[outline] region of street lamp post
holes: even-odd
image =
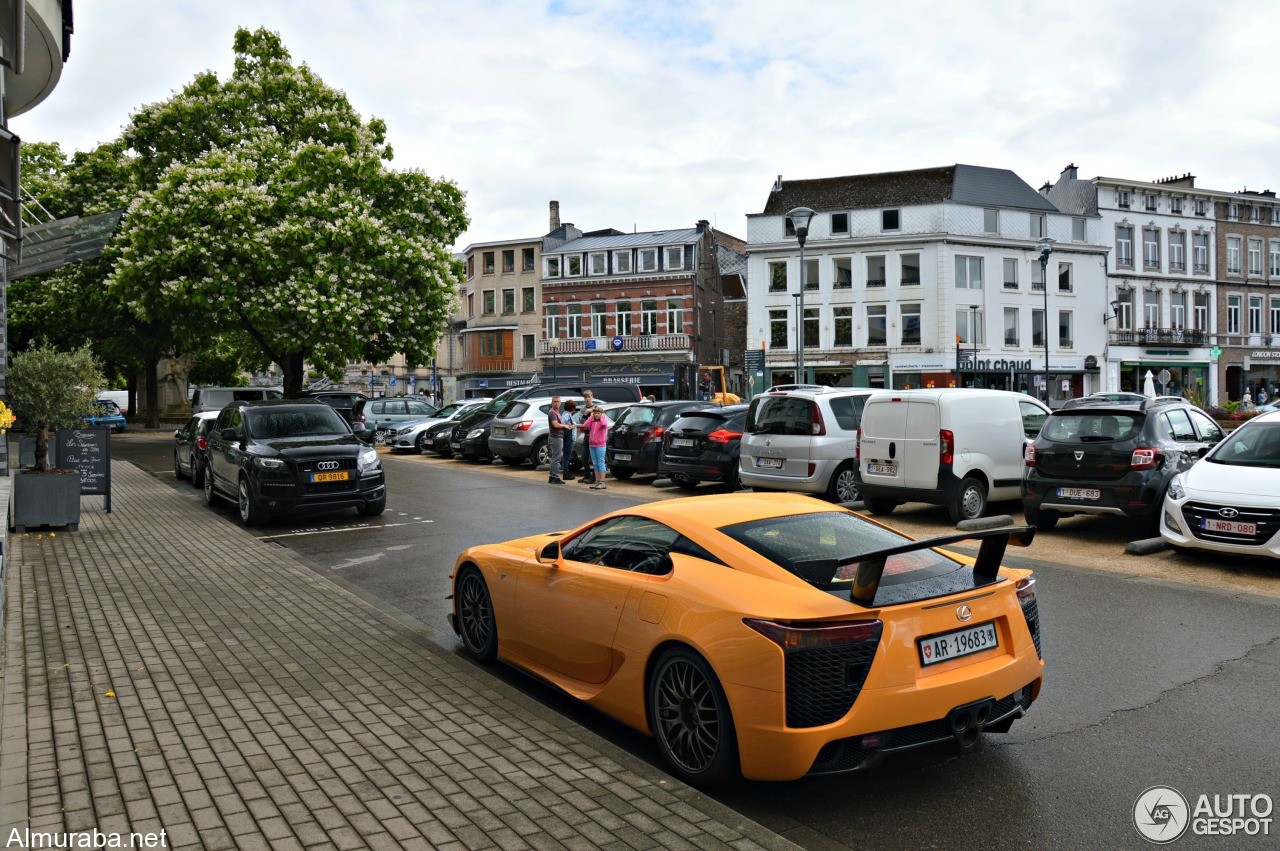
[[[970,332],[971,336],[971,346],[970,348],[973,371],[973,386],[977,388],[979,379],[977,359],[979,339],[978,327],[976,317],[980,306],[972,303],[969,307],[971,314]]]
[[[1054,240],[1046,236],[1040,238],[1037,243],[1040,264],[1042,268],[1042,283],[1044,295],[1044,307],[1042,325],[1043,339],[1045,352],[1044,373],[1044,402],[1048,405],[1050,396],[1049,337],[1048,289],[1047,267],[1049,258],[1052,253]]]
[[[1103,385],[1101,389],[1106,392],[1114,389],[1109,387],[1110,382],[1109,363],[1109,348],[1110,336],[1109,321],[1118,316],[1118,312],[1121,305],[1121,301],[1117,300],[1110,301],[1111,314],[1104,314],[1104,338]],[[1119,389],[1117,386],[1114,390]]]
[[[551,350],[553,360],[552,373],[552,383],[556,380],[558,374],[557,367],[557,358],[559,338],[557,337],[551,337],[548,341],[548,345]]]
[[[805,270],[804,249],[810,223],[815,211],[806,207],[795,207],[785,215],[792,221],[799,246],[799,258],[800,266],[796,321],[797,325],[796,339],[797,343],[796,358],[796,372],[795,383],[804,384],[804,304]]]

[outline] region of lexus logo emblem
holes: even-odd
[[[1238,516],[1240,512],[1236,509],[1229,507],[1226,507],[1219,509],[1218,514],[1224,518],[1234,518]]]
[[[316,464],[316,470],[337,470],[339,467],[339,461],[321,461]]]
[[[961,605],[956,610],[956,616],[959,621],[964,622],[970,620],[973,614],[971,608],[967,605]]]
[[[1083,458],[1085,453],[1082,451],[1073,451],[1074,457],[1077,462],[1081,461]]]

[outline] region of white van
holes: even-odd
[[[937,390],[906,390],[874,395],[868,400],[863,413],[858,440],[860,492],[868,509],[876,514],[887,514],[904,501],[948,506],[953,521],[982,517],[989,500],[1019,499],[1026,443],[1037,435],[1050,411],[1045,405],[1025,394],[995,390],[957,388]]]
[[[250,401],[282,399],[283,395],[281,388],[254,387],[198,387],[194,392],[191,402],[191,415],[207,412],[217,412],[230,403],[237,401]]]

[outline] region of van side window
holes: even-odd
[[[1025,435],[1033,439],[1039,435],[1047,417],[1046,413],[1036,405],[1019,401],[1019,406]]]
[[[840,428],[846,431],[856,431],[860,420],[860,406],[856,406],[856,401],[861,401],[863,397],[856,397],[847,396],[843,397],[834,397],[830,399],[830,406]]]

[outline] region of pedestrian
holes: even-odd
[[[654,403],[657,401],[655,396],[652,394],[650,394],[645,397],[644,402],[650,404]]]
[[[564,444],[563,431],[565,427],[560,410],[561,398],[557,396],[552,398],[551,406],[548,412],[548,426],[549,430],[548,447],[550,457],[549,464],[549,483],[563,485],[564,481],[561,477],[561,466]]]
[[[593,465],[596,481],[590,487],[595,490],[606,489],[605,481],[606,473],[606,448],[610,422],[605,416],[602,407],[593,407],[586,425],[586,440],[593,458]]]
[[[1268,396],[1265,384],[1260,382],[1258,386],[1256,401],[1259,406],[1266,404]]]
[[[578,453],[583,469],[582,484],[594,484],[596,480],[594,474],[594,469],[586,435],[585,425],[590,417],[592,408],[596,407],[593,393],[590,389],[582,391],[584,400],[574,421],[578,435]]]
[[[581,415],[578,411],[576,400],[565,400],[563,407],[562,420],[565,427],[562,431],[563,439],[563,448],[562,461],[563,471],[562,476],[564,481],[571,482],[575,480],[571,466],[574,455],[574,445],[577,432],[577,427],[581,420]]]
[[[712,385],[710,373],[704,371],[701,375],[698,389],[699,393],[699,400],[704,401],[710,401],[712,396]]]

